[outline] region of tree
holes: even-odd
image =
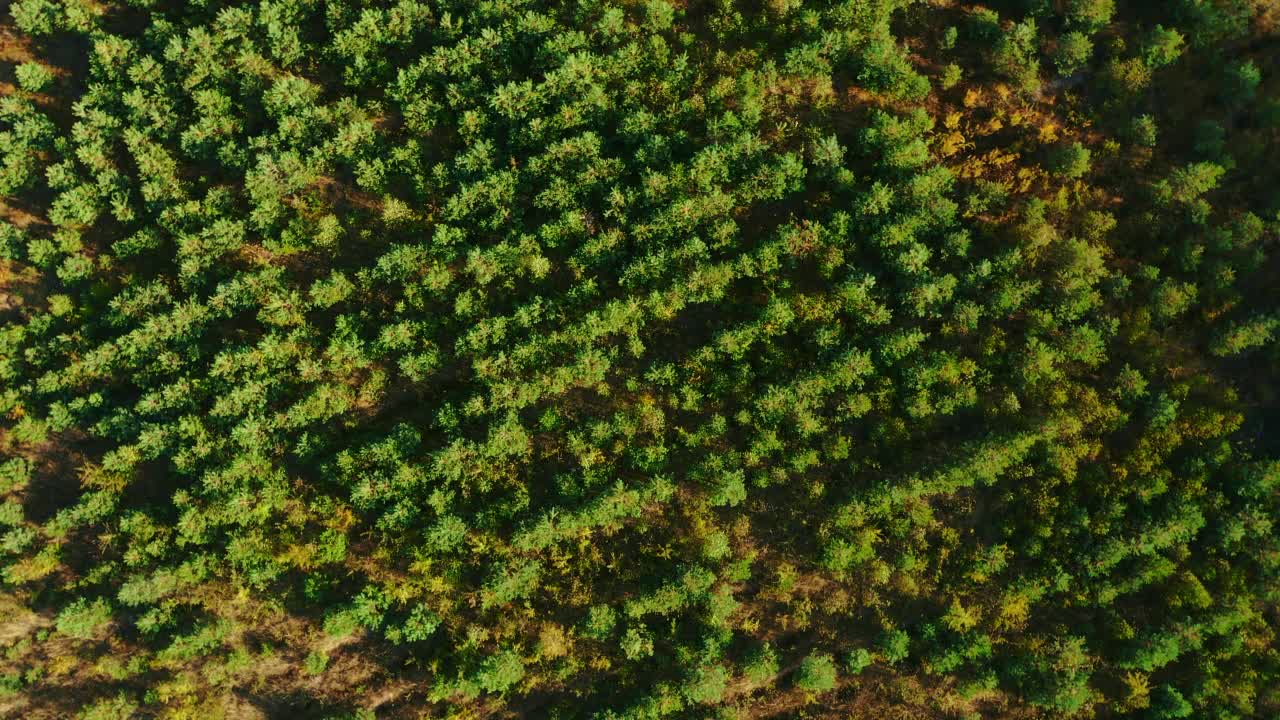
[[[1035,92],[1040,86],[1039,73],[1040,69],[1037,54],[1037,27],[1034,19],[1028,19],[1016,24],[999,36],[992,53],[992,64],[997,73],[1011,80],[1024,92]]]
[[[47,0],[16,0],[10,9],[16,26],[23,32],[37,37],[51,34],[62,25],[62,13],[58,5]]]
[[[1063,177],[1073,179],[1080,178],[1090,170],[1091,151],[1078,142],[1073,143],[1060,145],[1052,150],[1049,157],[1048,165],[1051,170]]]
[[[1088,35],[1078,31],[1071,31],[1060,37],[1054,55],[1054,61],[1059,73],[1064,76],[1073,75],[1085,68],[1092,56],[1093,50],[1093,45]]]
[[[623,720],[746,715],[821,701],[821,715],[858,715],[856,686],[929,687],[929,698],[898,692],[881,714],[911,716],[996,703],[1047,716],[1250,717],[1269,710],[1280,503],[1267,406],[1276,393],[1276,162],[1262,6],[1249,0],[1018,0],[998,4],[889,2],[641,3],[170,3],[19,0],[4,41],[21,56],[0,103],[0,562],[6,618],[0,696],[31,716],[191,716],[269,662],[278,693],[361,697],[371,658],[389,687],[430,676],[400,704],[462,716],[526,714]],[[1040,85],[1040,62],[1067,76]]]
[[[140,706],[125,693],[121,693],[113,698],[100,700],[92,703],[85,707],[82,713],[77,716],[79,720],[124,720],[134,716]]]
[[[1223,101],[1229,105],[1236,106],[1242,106],[1250,103],[1255,99],[1257,89],[1261,83],[1261,70],[1250,60],[1227,66],[1221,92]]]
[[[1194,714],[1194,709],[1191,704],[1187,702],[1178,690],[1168,685],[1161,685],[1153,694],[1151,701],[1150,718],[1161,720],[1172,720],[1189,717]]]
[[[1092,34],[1107,26],[1112,20],[1115,10],[1114,0],[1068,0],[1066,15],[1069,24],[1087,33]]]
[[[64,609],[59,615],[56,622],[56,627],[59,633],[77,639],[90,639],[96,636],[103,627],[111,621],[112,613],[110,605],[103,599],[99,598],[90,603],[87,599],[81,598]]]
[[[958,84],[962,78],[963,72],[958,65],[951,63],[944,68],[944,72],[939,85],[944,89],[950,89]]]
[[[720,702],[725,692],[728,680],[727,674],[724,668],[719,666],[713,666],[708,668],[699,668],[688,682],[684,692],[690,702],[701,704],[714,704]]]
[[[1042,653],[1028,658],[1012,666],[1011,672],[1033,705],[1062,713],[1075,713],[1087,703],[1091,695],[1089,684],[1092,663],[1086,651],[1083,638],[1073,637],[1056,642]]]
[[[909,656],[910,637],[904,630],[894,629],[882,633],[878,641],[881,656],[887,664],[894,665],[903,661]]]
[[[1185,42],[1183,35],[1173,29],[1167,29],[1162,25],[1156,25],[1149,33],[1144,41],[1143,54],[1147,65],[1153,69],[1163,67],[1176,61],[1183,51]]]
[[[500,693],[504,692],[520,681],[525,676],[525,665],[520,655],[510,650],[504,650],[487,658],[481,665],[475,676],[475,682],[479,689],[485,692]]]
[[[794,682],[796,687],[807,692],[820,693],[834,689],[836,682],[836,669],[834,659],[828,654],[809,654],[800,664],[796,671]]]
[[[752,683],[758,686],[770,683],[779,671],[779,663],[775,652],[772,646],[766,643],[754,649],[748,656],[743,666],[744,676]]]
[[[19,65],[14,69],[14,73],[20,87],[29,92],[40,92],[46,89],[54,80],[54,75],[49,69],[39,63],[27,62]]]
[[[1141,115],[1133,118],[1130,126],[1129,134],[1133,142],[1138,145],[1145,147],[1154,147],[1158,140],[1158,126],[1154,118],[1149,115]]]
[[[872,663],[872,656],[870,652],[863,648],[858,648],[847,655],[844,665],[846,672],[852,675],[858,675],[867,667]]]
[[[1221,330],[1213,341],[1210,351],[1217,356],[1228,356],[1238,354],[1270,343],[1277,328],[1280,328],[1280,319],[1275,316],[1256,316],[1247,320],[1229,325]]]

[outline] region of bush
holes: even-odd
[[[318,675],[322,673],[326,670],[330,659],[327,653],[317,650],[308,654],[304,660],[303,667],[308,674],[314,675]]]

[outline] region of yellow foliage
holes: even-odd
[[[450,584],[444,577],[438,576],[430,576],[425,583],[426,588],[430,593],[437,594],[442,594],[450,589]]]
[[[962,133],[958,132],[951,132],[942,137],[937,150],[938,154],[942,157],[948,157],[955,154],[964,148],[968,144]]]
[[[983,100],[983,95],[981,89],[974,87],[967,90],[963,100],[963,105],[966,107],[971,108],[979,106]]]
[[[1149,697],[1150,691],[1149,678],[1143,673],[1134,671],[1126,674],[1123,678],[1127,691],[1125,705],[1127,709],[1135,710],[1147,708],[1150,703]]]
[[[990,152],[987,156],[989,162],[995,166],[1000,167],[1011,164],[1017,160],[1019,156],[1014,153],[1009,153],[1003,152],[997,149]]]
[[[968,159],[962,164],[958,170],[958,176],[969,178],[978,178],[984,176],[986,169],[986,164],[982,157],[973,157]]]
[[[1000,609],[994,623],[997,630],[1019,630],[1024,626],[1029,616],[1029,601],[1027,597],[1019,594],[1007,595],[1002,601]]]
[[[813,601],[808,597],[792,603],[792,611],[790,614],[783,616],[783,621],[786,628],[794,628],[798,630],[805,630],[810,626],[812,614],[815,608]]]
[[[20,584],[40,579],[52,574],[60,564],[56,553],[42,552],[32,557],[23,559],[11,565],[5,574],[5,581],[14,584]]]
[[[956,632],[964,632],[976,626],[979,618],[976,610],[971,608],[965,608],[958,599],[953,599],[948,611],[943,618],[943,622],[951,629]]]
[[[422,586],[416,582],[400,582],[393,585],[389,588],[388,595],[390,598],[403,604],[406,604],[420,597],[422,593]]]
[[[328,526],[339,531],[344,531],[351,527],[356,521],[354,513],[348,507],[342,506],[330,514]]]
[[[170,680],[160,682],[155,689],[157,698],[164,703],[189,697],[197,692],[197,685],[189,674],[185,673]]]
[[[543,625],[539,635],[538,651],[544,659],[553,659],[567,655],[571,645],[570,641],[561,627],[553,623],[548,623]]]
[[[128,676],[124,663],[117,657],[110,655],[106,655],[99,659],[94,665],[94,671],[99,675],[112,680],[121,680]]]
[[[57,676],[67,675],[76,669],[79,663],[78,658],[72,655],[56,657],[49,663],[48,670],[50,675]]]
[[[102,467],[95,463],[87,462],[76,470],[83,488],[90,489],[95,489],[119,492],[126,487],[130,478],[126,475],[121,473],[104,471]]]
[[[314,554],[314,547],[308,544],[292,544],[285,549],[276,559],[281,562],[298,568],[304,570],[309,569],[312,565],[311,561]]]

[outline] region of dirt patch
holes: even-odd
[[[0,595],[0,628],[0,645],[9,645],[41,629],[52,625],[52,620],[32,611],[16,598],[11,595]]]

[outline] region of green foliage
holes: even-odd
[[[29,92],[39,92],[46,89],[54,81],[54,75],[49,69],[38,63],[27,62],[14,67],[14,74],[20,87]]]
[[[852,675],[858,675],[867,667],[872,663],[873,659],[871,652],[864,648],[857,648],[848,654],[845,659],[844,665],[845,671]]]
[[[314,675],[318,675],[324,672],[328,666],[330,659],[328,654],[323,651],[318,650],[310,652],[303,661],[303,667],[308,674]]]
[[[952,50],[956,45],[959,35],[957,26],[948,26],[944,31],[939,44],[940,48],[944,50]]]
[[[584,624],[584,631],[587,636],[596,640],[603,641],[610,637],[616,624],[616,612],[607,605],[595,605],[590,610]]]
[[[809,654],[800,664],[795,672],[794,683],[797,688],[807,692],[821,693],[834,689],[836,682],[836,665],[832,656],[825,654]]]
[[[727,687],[728,675],[724,668],[717,666],[706,668],[699,668],[685,686],[684,693],[690,702],[701,704],[715,704],[721,700]]]
[[[1072,179],[1079,178],[1089,171],[1091,160],[1091,151],[1078,142],[1062,145],[1052,150],[1049,157],[1048,166],[1051,171],[1063,177]]]
[[[1148,66],[1152,68],[1158,68],[1174,63],[1183,52],[1185,40],[1183,35],[1174,29],[1167,29],[1162,25],[1156,25],[1149,33],[1143,42],[1143,55]]]
[[[128,720],[135,717],[140,705],[133,701],[125,694],[120,694],[113,698],[96,701],[83,709],[77,716],[78,720]]]
[[[1020,89],[1025,92],[1034,92],[1040,87],[1038,49],[1038,31],[1035,21],[1029,18],[1014,25],[1001,33],[994,47],[991,60],[994,70],[1002,76],[1010,80]]]
[[[1158,140],[1158,125],[1155,119],[1150,115],[1141,115],[1133,118],[1129,131],[1129,135],[1135,144],[1145,147],[1155,147]]]
[[[1065,76],[1072,75],[1084,69],[1087,65],[1093,53],[1093,44],[1088,35],[1079,31],[1071,31],[1060,37],[1053,58],[1055,66],[1060,74]]]
[[[1227,104],[1239,106],[1249,104],[1255,99],[1258,88],[1262,80],[1262,74],[1257,65],[1251,61],[1245,61],[1240,63],[1231,65],[1226,69],[1226,74],[1221,87],[1222,98]]]
[[[17,28],[27,34],[38,37],[51,34],[60,27],[62,19],[61,8],[55,3],[44,0],[16,0],[9,9]]]
[[[620,646],[625,656],[629,659],[634,660],[651,656],[654,652],[654,647],[652,634],[642,627],[629,627],[623,635]]]
[[[1112,20],[1116,7],[1114,0],[1068,0],[1067,4],[1066,16],[1069,24],[1091,34],[1107,26]]]
[[[1194,714],[1194,709],[1178,690],[1168,685],[1161,685],[1153,694],[1149,715],[1154,720],[1172,720],[1190,717]]]
[[[403,639],[410,642],[417,642],[424,641],[431,637],[439,627],[441,620],[437,614],[420,605],[414,608],[405,622],[402,633]]]
[[[1240,0],[1003,2],[992,6],[911,2],[622,3],[181,3],[17,0],[0,30],[20,55],[0,108],[0,561],[15,629],[0,663],[0,692],[34,716],[85,714],[192,717],[270,674],[272,693],[350,709],[384,683],[407,693],[380,711],[612,719],[751,716],[822,701],[820,714],[896,717],[1005,708],[1012,715],[1250,718],[1274,706],[1278,477],[1272,433],[1279,315],[1274,297],[1280,178],[1267,4]]]
[[[1056,642],[1042,653],[1013,665],[1011,672],[1023,688],[1029,701],[1035,706],[1062,713],[1072,714],[1085,706],[1091,696],[1089,681],[1091,674],[1091,664],[1082,638],[1070,637]]]
[[[479,688],[486,692],[500,693],[504,692],[516,684],[525,676],[525,665],[519,654],[509,650],[505,650],[485,659],[475,677],[475,681]]]
[[[880,655],[887,664],[894,665],[907,659],[910,652],[910,636],[903,630],[896,629],[887,631],[880,636],[878,643]]]
[[[111,607],[106,601],[100,598],[91,602],[86,599],[81,598],[65,608],[58,616],[56,623],[56,628],[60,634],[79,639],[89,639],[95,637],[104,626],[111,621],[112,617]]]
[[[766,643],[752,650],[743,664],[743,674],[750,682],[756,685],[764,685],[770,683],[778,673],[780,668],[776,653],[772,646]]]

